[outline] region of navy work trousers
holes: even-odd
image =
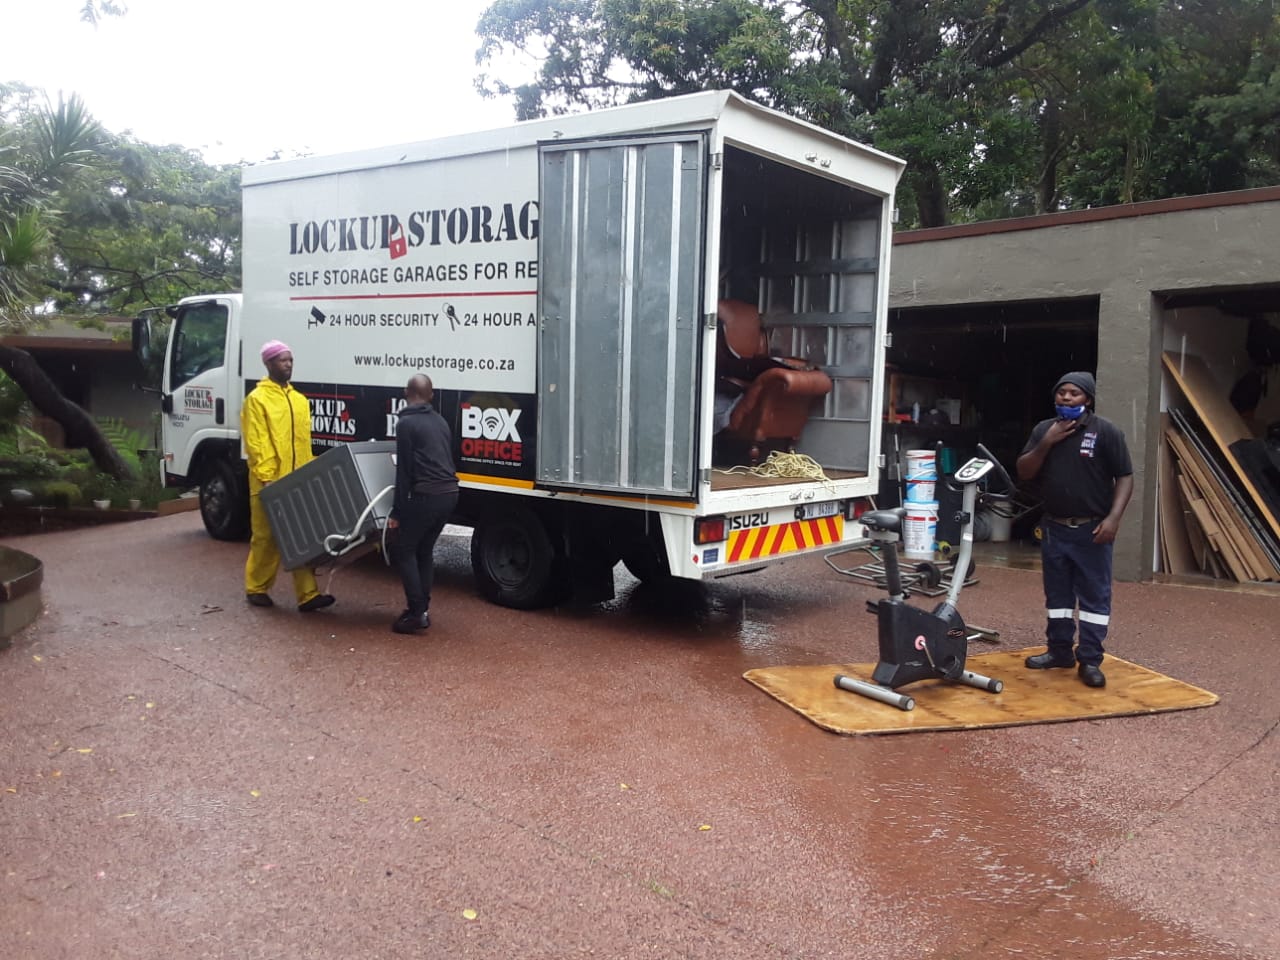
[[[457,491],[445,494],[414,494],[407,498],[402,508],[397,510],[398,536],[395,547],[395,560],[405,594],[409,615],[419,616],[429,610],[433,580],[433,554],[436,541],[457,504],[458,495]]]
[[[1042,527],[1042,568],[1047,617],[1046,635],[1049,652],[1062,659],[1071,658],[1076,633],[1075,608],[1079,606],[1078,645],[1073,656],[1078,662],[1097,666],[1102,663],[1111,610],[1113,544],[1094,544],[1092,532],[1098,521],[1073,528],[1046,519]]]

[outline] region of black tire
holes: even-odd
[[[927,560],[916,565],[915,570],[921,576],[921,580],[927,588],[931,589],[936,588],[941,584],[943,577],[941,569],[934,563]]]
[[[533,609],[548,605],[563,597],[569,586],[565,567],[544,524],[537,514],[523,507],[513,507],[479,519],[474,528],[471,544],[472,567],[481,593],[489,602],[515,609]]]
[[[672,579],[671,573],[665,549],[659,544],[647,539],[630,544],[623,551],[621,559],[628,572],[642,583],[651,585],[666,583]]]
[[[222,460],[214,462],[205,472],[200,487],[200,513],[206,529],[212,538],[225,541],[243,541],[249,537],[250,526],[247,479],[243,471]]]

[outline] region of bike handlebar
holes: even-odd
[[[992,462],[995,470],[1003,482],[1006,489],[1005,493],[995,493],[989,490],[983,494],[986,499],[1006,501],[1012,499],[1016,491],[1016,485],[999,460],[991,454],[983,444],[977,442],[976,447],[978,454]]]

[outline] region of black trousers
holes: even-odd
[[[437,539],[457,504],[458,495],[457,491],[445,494],[427,495],[419,494],[411,495],[396,515],[399,524],[394,559],[404,588],[408,610],[411,615],[421,615],[429,610],[433,580],[433,552]]]
[[[1092,530],[1098,523],[1092,522],[1073,529],[1046,519],[1042,527],[1042,570],[1047,616],[1046,638],[1049,652],[1070,660],[1073,654],[1077,662],[1097,666],[1102,664],[1111,611],[1113,544],[1094,544]],[[1078,604],[1078,644],[1075,617]]]

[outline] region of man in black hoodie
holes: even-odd
[[[398,633],[412,633],[430,626],[429,610],[433,577],[433,550],[443,527],[456,507],[459,489],[452,454],[452,436],[447,422],[432,406],[433,384],[427,376],[419,374],[409,380],[405,393],[407,404],[399,413],[396,434],[397,451],[395,500],[388,522],[389,527],[399,531],[394,557],[406,597],[407,608],[393,623],[391,629]]]

